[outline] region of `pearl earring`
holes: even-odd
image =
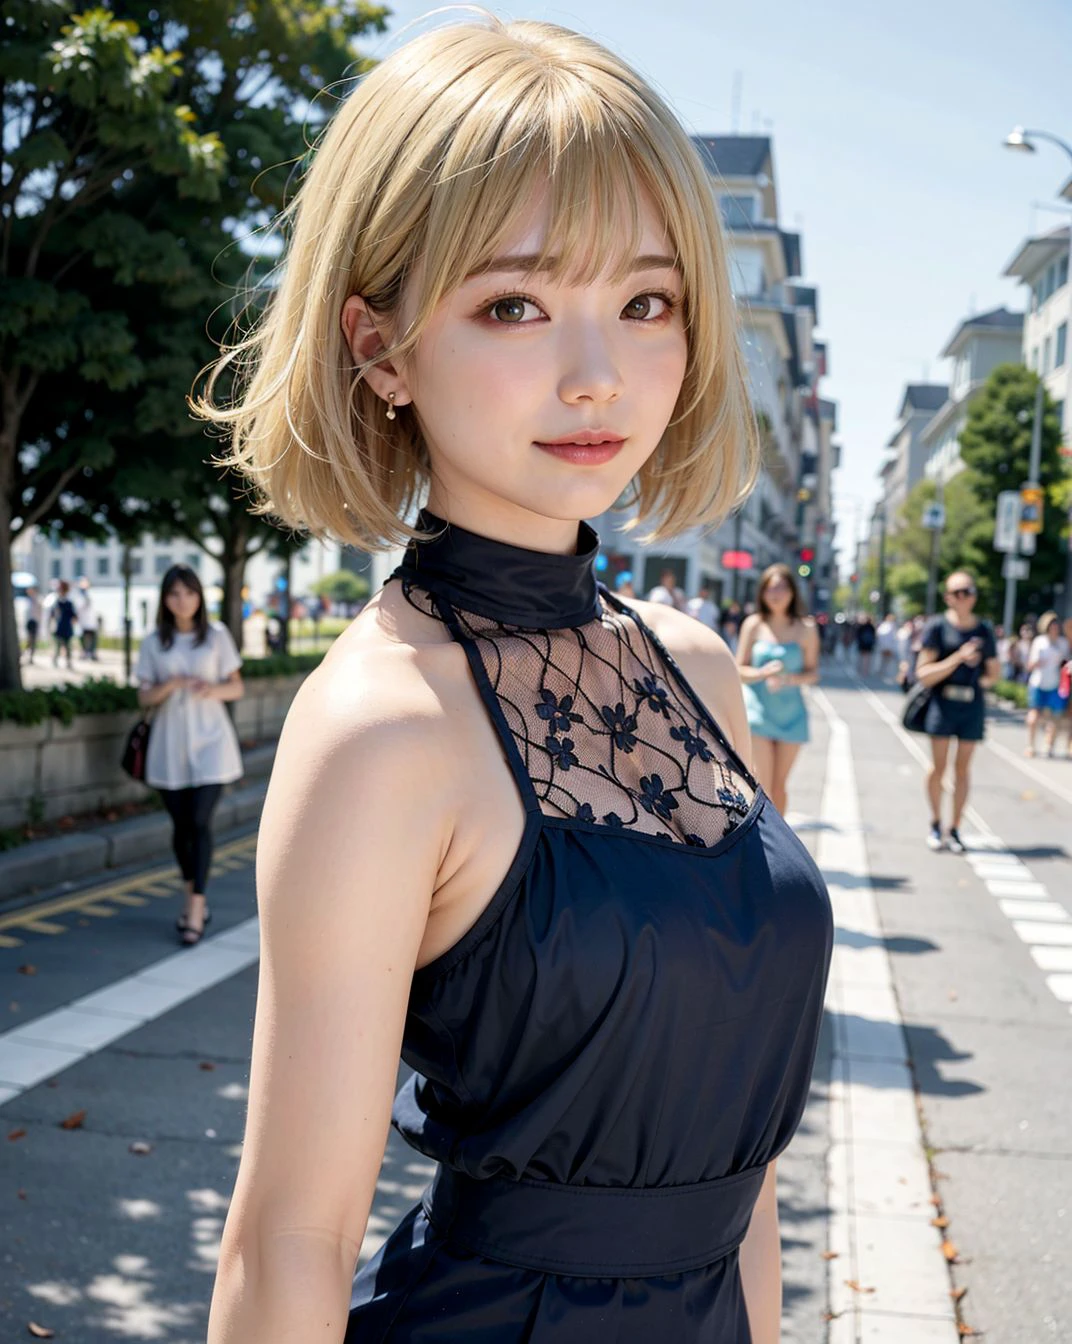
[[[392,421],[397,418],[397,414],[394,403],[397,394],[393,391],[387,395],[389,404],[386,413],[386,418]]]

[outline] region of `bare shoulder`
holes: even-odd
[[[739,754],[747,761],[750,757],[750,745],[739,672],[734,656],[720,635],[690,615],[668,606],[629,598],[627,603],[663,644]]]

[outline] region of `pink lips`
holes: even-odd
[[[616,455],[625,440],[623,436],[612,431],[597,428],[580,430],[550,441],[536,441],[539,448],[559,458],[581,465],[598,465],[610,460]]]

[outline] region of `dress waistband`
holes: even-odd
[[[690,1185],[644,1188],[579,1186],[539,1180],[476,1179],[441,1165],[421,1202],[431,1225],[448,1239],[476,1253],[513,1266],[569,1276],[625,1278],[658,1276],[700,1268],[726,1257],[742,1244],[767,1168],[753,1168],[725,1178]]]

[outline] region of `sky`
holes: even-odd
[[[907,381],[948,381],[949,367],[938,355],[964,316],[1001,305],[1020,311],[1025,307],[1023,286],[1001,274],[1025,237],[1058,227],[1069,217],[1056,195],[1072,173],[1072,162],[1058,147],[1043,143],[1035,155],[1011,152],[1001,142],[1015,125],[1049,131],[1072,144],[1072,2],[1053,0],[901,0],[890,6],[851,0],[741,0],[730,6],[719,0],[579,0],[566,4],[520,3],[486,6],[504,18],[545,19],[594,36],[619,53],[656,85],[692,134],[770,134],[782,227],[802,233],[804,280],[818,287],[820,326],[831,372],[820,391],[837,402],[842,465],[834,480],[843,567],[878,495],[878,473]],[[389,34],[364,45],[369,55],[384,56],[397,45],[402,28],[430,12],[428,0],[386,0],[393,12]],[[740,87],[738,120],[732,122],[735,81]]]

